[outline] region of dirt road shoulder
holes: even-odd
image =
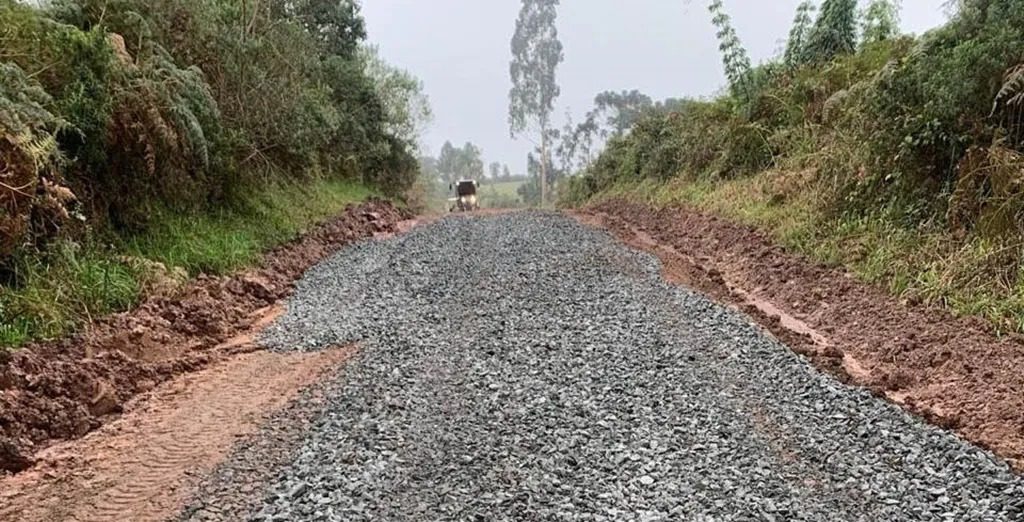
[[[122,412],[129,401],[176,376],[199,370],[233,355],[254,349],[236,338],[264,322],[267,311],[291,293],[294,283],[307,269],[350,242],[396,231],[408,214],[385,201],[372,201],[349,207],[342,215],[321,225],[301,237],[266,254],[257,268],[221,277],[201,276],[172,295],[153,295],[134,310],[100,319],[82,334],[57,341],[35,344],[12,353],[0,352],[0,472],[19,472],[32,467],[36,453],[59,440],[72,440],[93,431]]]
[[[582,222],[608,230],[629,245],[653,253],[661,259],[666,277],[741,309],[820,368],[847,382],[865,387],[1007,459],[1018,470],[1024,469],[1024,373],[1024,347],[1016,338],[996,336],[976,320],[953,317],[943,310],[901,302],[839,270],[821,266],[786,252],[754,230],[683,208],[657,210],[633,203],[614,200],[574,214]]]

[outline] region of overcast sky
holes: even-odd
[[[526,153],[533,148],[528,140],[510,140],[507,121],[510,43],[520,4],[519,0],[362,0],[371,43],[377,44],[384,59],[415,74],[423,81],[434,111],[434,120],[423,139],[427,151],[435,156],[446,139],[458,145],[471,140],[483,149],[485,163],[497,161],[509,164],[515,173],[525,171]],[[558,26],[566,57],[557,73],[562,93],[555,112],[560,126],[567,108],[577,120],[591,108],[594,95],[605,90],[639,90],[654,98],[713,95],[725,83],[717,43],[704,0],[562,0],[558,15]],[[756,63],[777,54],[783,45],[799,0],[724,0],[739,35]],[[944,0],[903,0],[902,23],[905,31],[919,34],[945,21]]]

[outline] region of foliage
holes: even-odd
[[[44,227],[60,227],[69,216],[67,207],[73,202],[73,194],[56,184],[60,181],[58,168],[60,157],[55,134],[66,124],[46,109],[52,102],[48,94],[17,65],[0,63],[0,235],[0,254],[9,255],[25,241],[31,241],[34,236],[46,233]]]
[[[299,0],[294,2],[271,2],[271,9],[279,9],[278,19],[284,18],[289,14],[293,14],[305,28],[307,33],[311,34],[329,54],[348,58],[352,58],[357,50],[359,42],[366,38],[365,22],[360,15],[360,5],[354,0]]]
[[[958,167],[972,145],[986,147],[996,143],[1013,150],[1022,150],[1024,138],[1020,133],[1018,106],[1004,104],[1000,96],[1006,72],[1020,62],[1020,49],[1014,42],[1024,38],[1024,1],[1006,2],[967,2],[946,26],[926,34],[906,58],[882,69],[858,99],[861,113],[853,130],[866,145],[864,170],[868,173],[850,185],[846,197],[861,209],[893,204],[901,198],[917,201],[913,206],[901,205],[908,221],[944,214],[950,192],[960,174]]]
[[[783,59],[786,65],[792,67],[803,63],[804,59],[804,49],[807,38],[812,28],[813,20],[812,16],[816,8],[812,0],[805,0],[798,5],[792,26],[788,37]]]
[[[516,192],[520,200],[525,204],[532,207],[538,206],[542,204],[541,175],[541,166],[540,162],[534,154],[530,152],[527,159],[527,177],[526,181],[518,186]]]
[[[433,117],[428,97],[423,93],[423,83],[409,72],[390,65],[380,57],[378,49],[373,46],[365,46],[361,48],[360,56],[365,65],[367,74],[375,83],[377,95],[381,102],[385,117],[385,131],[413,147],[417,146],[416,142]]]
[[[804,50],[804,62],[820,63],[827,62],[840,55],[852,53],[856,49],[857,35],[856,19],[857,0],[825,0],[813,27],[808,35]]]
[[[729,15],[725,12],[722,0],[713,0],[709,5],[709,10],[712,15],[712,22],[716,28],[726,77],[733,95],[744,100],[749,99],[750,94],[748,85],[751,68],[751,62],[747,53],[733,27]]]
[[[559,40],[556,24],[558,0],[523,0],[516,24],[516,28],[511,43],[512,57],[510,68],[512,87],[509,94],[509,120],[511,135],[515,137],[531,128],[540,136],[540,153],[541,202],[545,202],[548,183],[546,181],[550,163],[549,142],[551,138],[550,118],[554,103],[561,92],[556,80],[557,67],[564,59],[562,44]]]
[[[387,65],[365,41],[365,27],[355,0],[57,0],[33,3],[0,0],[0,273],[5,310],[40,318],[48,312],[75,317],[122,307],[131,299],[115,299],[110,306],[74,305],[75,312],[56,312],[60,307],[45,299],[17,300],[41,288],[36,278],[60,277],[59,266],[71,266],[68,277],[87,272],[93,258],[109,260],[115,253],[100,244],[120,244],[124,237],[144,237],[168,222],[167,215],[211,217],[282,186],[326,188],[325,183],[362,182],[390,195],[402,195],[417,179],[416,139],[430,111],[420,83],[408,73]],[[75,321],[43,321],[58,327],[16,327],[4,316],[6,328],[43,336]],[[228,243],[210,248],[239,251]],[[121,269],[105,265],[104,273],[111,274]],[[221,269],[213,261],[200,269]],[[246,244],[266,245],[262,238]]]
[[[897,35],[899,31],[899,13],[900,9],[899,0],[871,0],[862,13],[861,30],[861,45],[868,45],[890,39]]]
[[[20,252],[11,259],[10,281],[0,294],[0,347],[20,345],[30,340],[57,337],[98,316],[133,306],[150,286],[166,287],[182,283],[180,273],[223,273],[251,263],[266,248],[288,240],[315,223],[337,213],[347,205],[373,194],[367,187],[349,182],[317,180],[301,186],[293,184],[274,184],[237,198],[232,205],[213,213],[184,214],[166,209],[156,211],[150,227],[141,234],[112,238],[113,246],[96,241],[60,241],[41,255]]]
[[[958,313],[984,316],[1001,328],[1024,332],[1024,180],[1024,78],[1019,42],[1024,40],[1024,1],[962,0],[947,24],[918,38],[899,36],[884,26],[895,19],[892,2],[873,2],[865,12],[865,41],[855,48],[850,3],[826,1],[804,48],[806,61],[763,65],[751,69],[749,100],[731,90],[712,100],[693,100],[668,115],[649,114],[607,145],[604,151],[563,192],[563,203],[576,204],[607,194],[633,194],[664,204],[680,202],[732,217],[772,232],[784,245],[821,261],[842,264],[868,281],[884,285],[903,298],[945,305]]]
[[[998,92],[993,105],[993,114],[999,109],[1000,103],[1007,107],[1019,106],[1024,104],[1024,64],[1019,64],[1007,70],[1004,76],[1003,84]]]
[[[654,105],[653,100],[648,96],[634,89],[635,90],[618,92],[608,91],[600,93],[594,99],[595,107],[593,112],[605,115],[605,125],[611,129],[611,133],[615,135],[621,135],[631,128],[641,117],[653,109]]]
[[[503,165],[498,162],[491,162],[488,167],[488,172],[489,178],[493,180],[497,180],[501,179],[503,172],[510,172],[507,165]]]
[[[518,190],[523,184],[525,180],[501,181],[489,180],[482,185],[478,191],[481,204],[484,208],[520,208],[526,205],[520,198]]]
[[[356,2],[348,0],[233,2],[222,0],[58,0],[45,10],[4,0],[0,4],[0,21],[5,29],[0,40],[0,62],[7,61],[30,74],[50,98],[43,108],[68,123],[56,134],[59,152],[70,159],[61,171],[81,200],[90,221],[124,230],[143,230],[152,209],[164,205],[189,211],[223,202],[240,188],[277,179],[301,180],[316,171],[376,183],[397,194],[414,179],[415,161],[408,152],[429,109],[417,79],[380,61],[372,47],[358,53],[366,32]]]
[[[469,142],[465,143],[463,147],[459,148],[454,147],[450,142],[446,141],[436,162],[436,167],[442,181],[446,184],[450,184],[462,179],[469,179],[480,180],[484,173],[484,166],[482,158],[482,151],[475,145]]]

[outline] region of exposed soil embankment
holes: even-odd
[[[172,296],[153,296],[132,311],[101,319],[84,333],[58,342],[36,344],[13,353],[0,353],[0,471],[19,471],[32,465],[34,453],[52,440],[77,438],[98,427],[106,416],[119,413],[129,398],[152,389],[173,376],[198,369],[225,356],[254,349],[245,335],[274,317],[274,304],[291,293],[294,281],[309,267],[351,241],[394,232],[407,214],[384,200],[350,206],[342,215],[323,224],[302,237],[267,253],[258,268],[223,277],[200,277]]]
[[[785,251],[763,235],[747,227],[682,208],[656,210],[639,204],[612,200],[576,214],[581,221],[609,229],[626,242],[656,254],[663,262],[666,276],[727,303],[737,305],[819,367],[845,380],[868,388],[1006,458],[1018,469],[1024,468],[1024,348],[1016,337],[997,337],[979,320],[955,317],[939,308],[906,304],[875,287],[859,282],[843,271],[822,266]]]

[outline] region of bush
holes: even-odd
[[[820,261],[842,264],[871,283],[887,283],[891,291],[908,299],[946,305],[957,313],[984,316],[1000,328],[1023,331],[1024,315],[1024,133],[1024,0],[960,0],[949,23],[920,37],[879,38],[880,30],[853,51],[847,37],[842,45],[818,46],[815,58],[761,66],[751,71],[748,94],[739,100],[729,93],[714,100],[693,102],[670,116],[651,116],[635,125],[629,133],[612,141],[589,169],[572,179],[564,193],[564,203],[580,204],[600,193],[619,194],[624,186],[649,201],[685,203],[765,229],[788,247]],[[842,26],[847,27],[850,2],[827,2],[843,9]]]
[[[1015,0],[1001,2],[965,1],[959,13],[945,26],[925,35],[909,55],[881,71],[862,100],[864,113],[860,134],[869,148],[868,177],[861,181],[861,192],[871,198],[864,205],[877,205],[880,201],[910,193],[917,199],[933,199],[929,213],[942,215],[957,176],[957,166],[971,146],[991,146],[1007,126],[1000,112],[993,113],[993,101],[999,92],[1005,71],[1022,60],[1019,43],[1024,37],[1024,2]],[[1024,137],[1014,132],[1006,145],[1019,151]],[[945,194],[945,198],[934,198],[934,194]]]
[[[1024,151],[1019,92],[1024,92],[1024,68],[1014,68],[1023,61],[1018,43],[1024,39],[1024,0],[997,2],[965,0],[948,24],[917,39],[906,37],[865,42],[854,52],[839,52],[833,59],[786,66],[769,63],[751,70],[749,95],[740,100],[728,94],[711,101],[694,102],[670,116],[653,115],[638,123],[626,136],[612,142],[571,191],[575,198],[587,197],[620,181],[663,180],[671,177],[726,179],[777,167],[816,168],[823,183],[831,188],[832,213],[862,215],[883,214],[908,228],[925,221],[946,219],[951,194],[965,174],[960,167],[969,149]],[[975,171],[965,183],[978,183]],[[988,195],[974,191],[978,203]]]
[[[402,196],[417,177],[418,165],[411,153],[416,112],[402,106],[420,85],[403,71],[399,86],[387,84],[399,75],[371,53],[359,52],[366,36],[355,0],[313,0],[249,2],[230,0],[55,0],[40,8],[14,0],[0,1],[0,344],[56,335],[92,316],[129,306],[143,290],[140,275],[116,259],[128,249],[196,271],[218,271],[240,266],[265,247],[350,200],[352,186],[367,184],[387,195]]]
[[[45,10],[6,0],[0,0],[0,24],[5,28],[0,45],[0,63],[5,69],[1,96],[20,98],[18,111],[36,111],[32,132],[57,138],[51,156],[67,158],[65,163],[47,162],[51,180],[66,179],[92,226],[135,232],[144,230],[154,209],[167,207],[190,212],[217,207],[251,187],[280,180],[307,181],[318,175],[361,180],[381,186],[387,193],[400,194],[412,184],[417,167],[406,141],[391,134],[376,81],[367,74],[367,65],[356,51],[365,35],[356,4],[346,1],[257,2],[252,5],[226,0],[60,0]],[[24,238],[30,225],[10,213],[28,207],[8,196],[6,221],[16,237]],[[0,136],[11,147],[15,139],[44,145],[18,129],[3,127]]]
[[[52,101],[45,91],[16,65],[0,63],[0,174],[0,255],[10,255],[27,240],[30,244],[36,236],[45,235],[46,229],[59,228],[69,218],[68,207],[74,198],[70,191],[60,185],[61,180],[58,169],[61,157],[57,147],[56,134],[65,125],[64,121],[54,115],[46,108]]]

